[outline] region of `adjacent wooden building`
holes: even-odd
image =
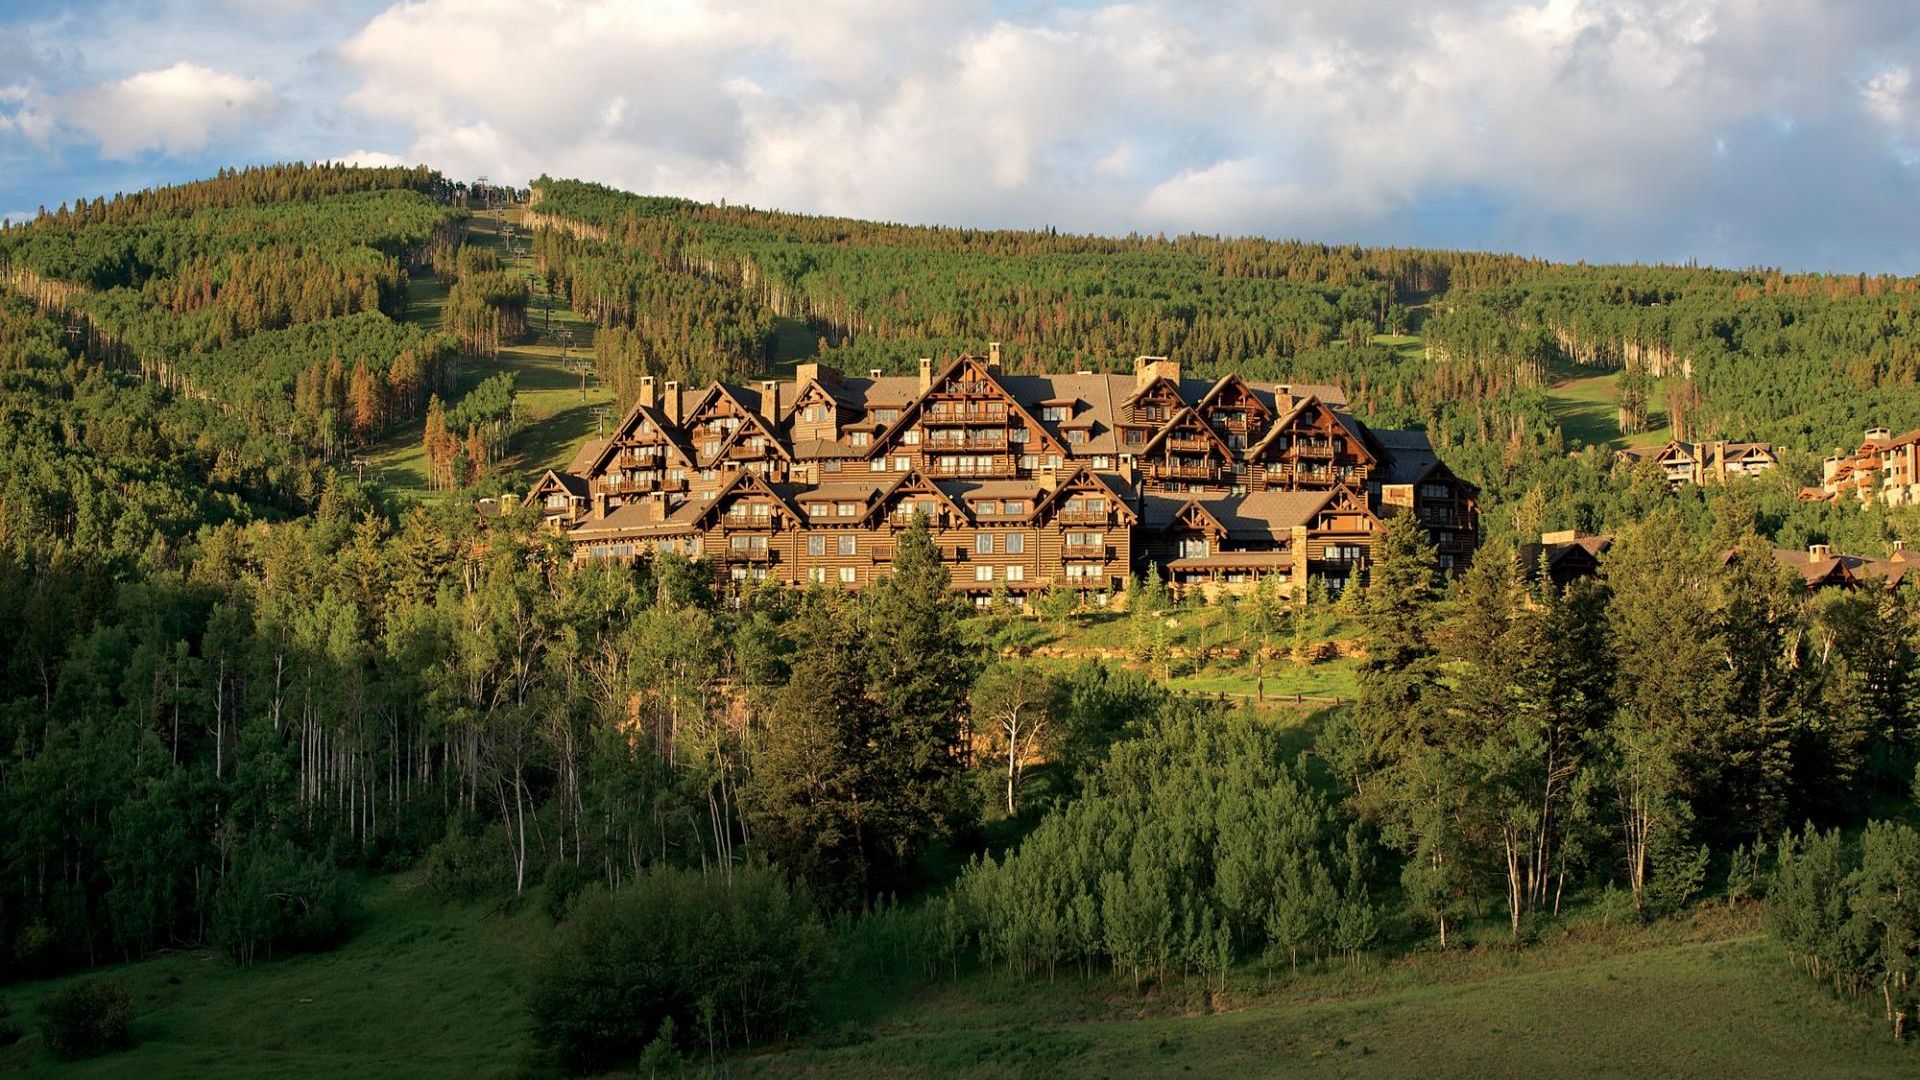
[[[571,538],[578,559],[633,559],[664,550],[710,559],[721,582],[823,583],[858,589],[889,570],[896,534],[924,512],[957,588],[983,599],[1001,589],[1017,599],[1059,581],[1098,598],[1121,588],[1128,575],[1156,565],[1177,585],[1244,583],[1273,573],[1292,586],[1317,576],[1335,588],[1364,577],[1374,539],[1388,516],[1411,512],[1427,526],[1444,567],[1463,567],[1478,544],[1476,491],[1446,469],[1421,431],[1372,431],[1345,411],[1344,395],[1334,387],[1184,378],[1176,361],[1142,356],[1131,374],[1003,374],[996,346],[987,357],[965,356],[938,366],[923,358],[915,375],[851,377],[822,364],[799,364],[792,379],[693,388],[643,379],[638,399],[608,438],[588,443],[566,470],[549,471],[528,493],[551,527]]]

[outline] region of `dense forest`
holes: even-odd
[[[1470,942],[1518,950],[1582,914],[1640,925],[1710,902],[1760,906],[1788,962],[1903,1033],[1920,1011],[1920,845],[1912,826],[1920,744],[1920,605],[1913,590],[1809,593],[1766,549],[1824,539],[1861,552],[1914,532],[1910,516],[1795,500],[1804,454],[1757,483],[1670,492],[1657,475],[1563,443],[1542,386],[1566,366],[1624,367],[1677,396],[1691,431],[1815,444],[1920,419],[1912,378],[1912,282],[1671,268],[1575,268],[1507,257],[1201,238],[1104,238],[912,228],[645,199],[568,181],[536,184],[534,250],[556,292],[609,328],[597,345],[605,379],[763,370],[793,319],[849,369],[1006,341],[1011,365],[1115,367],[1137,352],[1178,354],[1195,369],[1339,381],[1371,419],[1426,425],[1485,496],[1494,527],[1471,571],[1443,580],[1411,516],[1394,518],[1368,582],[1336,603],[1357,630],[1358,696],[1305,722],[1168,688],[1168,626],[1209,601],[1137,579],[1110,611],[1084,611],[1060,588],[1027,613],[957,602],[923,523],[902,534],[891,573],[871,589],[715,593],[707,567],[678,557],[580,568],[527,511],[482,517],[465,498],[412,500],[355,478],[348,449],[419,417],[437,487],[492,473],[511,374],[443,400],[446,370],[524,332],[529,292],[461,238],[457,187],[426,171],[287,166],[68,208],[0,234],[0,453],[0,980],[39,978],[180,948],[213,948],[242,966],[332,945],[356,931],[356,895],[369,875],[409,872],[437,898],[540,906],[556,924],[527,978],[527,1023],[554,1066],[576,1071],[801,1037],[852,926],[884,925],[930,981],[970,972],[1204,988]],[[1288,599],[1270,584],[1217,604],[1228,636],[1252,655],[1311,652],[1329,600],[1319,589]],[[1512,539],[1575,524],[1619,532],[1601,577],[1559,592],[1521,574]],[[1049,661],[1023,656],[1040,623],[1119,635],[1130,659]],[[450,285],[444,335],[403,323],[410,276],[427,270]],[[62,1006],[118,1016],[128,1005],[108,987]],[[1378,331],[1424,331],[1422,357],[1372,343]],[[70,1033],[49,1007],[48,1047]]]

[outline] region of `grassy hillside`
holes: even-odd
[[[0,1074],[17,1076],[130,1077],[504,1077],[522,1074],[526,1065],[525,1018],[519,995],[526,957],[545,932],[544,916],[505,917],[478,906],[448,906],[405,877],[380,881],[369,890],[366,915],[355,937],[336,952],[268,962],[242,969],[207,951],[185,952],[98,972],[123,981],[137,1002],[132,1051],[81,1063],[58,1065],[42,1050],[37,1032],[0,1054]],[[32,1003],[61,981],[0,988],[15,1016],[31,1031]]]
[[[590,371],[583,385],[580,367],[591,367],[595,327],[549,295],[537,285],[527,342],[504,346],[496,358],[459,358],[453,369],[454,388],[445,402],[450,407],[482,380],[502,372],[513,372],[522,428],[513,440],[513,454],[499,465],[510,472],[533,472],[566,464],[582,442],[596,432],[597,411],[611,406],[612,396]],[[390,489],[421,497],[435,497],[428,491],[422,420],[390,433],[364,455],[372,464],[371,473]],[[470,219],[467,242],[495,250],[508,270],[532,273],[532,261],[524,254],[510,258],[506,238],[520,211],[483,211]],[[429,330],[438,330],[448,290],[445,282],[424,269],[410,277],[407,321]]]
[[[1123,979],[1063,977],[1052,984],[978,971],[932,983],[916,974],[890,972],[859,948],[823,995],[821,1033],[796,1045],[727,1061],[731,1075],[757,1077],[1079,1076],[1244,1075],[1473,1076],[1866,1077],[1911,1075],[1920,1058],[1885,1041],[1877,1024],[1798,978],[1742,911],[1711,910],[1689,919],[1626,932],[1578,924],[1525,953],[1489,946],[1284,976],[1243,966],[1215,998],[1180,984],[1135,993]],[[334,953],[236,968],[208,952],[183,953],[109,970],[140,1002],[133,1050],[66,1066],[47,1057],[36,1032],[0,1053],[0,1074],[25,1077],[509,1077],[545,1071],[529,1045],[521,995],[528,958],[546,932],[546,917],[533,909],[510,915],[480,905],[443,907],[404,878],[376,882],[358,936]],[[0,991],[30,1032],[33,1002],[58,983],[36,983]]]

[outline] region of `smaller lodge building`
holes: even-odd
[[[1774,562],[1795,571],[1809,591],[1830,588],[1899,588],[1910,568],[1920,567],[1920,560],[1909,559],[1902,541],[1895,540],[1890,555],[1885,559],[1836,553],[1829,544],[1811,544],[1806,550],[1772,548]],[[1605,554],[1612,546],[1613,536],[1569,530],[1544,533],[1540,542],[1521,546],[1519,557],[1521,569],[1529,581],[1537,581],[1543,571],[1555,587],[1564,588],[1577,578],[1597,576]],[[1722,557],[1730,562],[1737,552],[1729,551]]]
[[[711,560],[721,585],[822,583],[857,589],[889,571],[896,536],[922,513],[957,588],[982,602],[1001,590],[1017,601],[1058,581],[1099,601],[1124,587],[1128,576],[1156,566],[1175,586],[1239,586],[1276,574],[1289,590],[1314,577],[1335,590],[1365,578],[1375,538],[1392,515],[1413,514],[1425,525],[1444,569],[1464,568],[1478,544],[1478,493],[1442,463],[1422,431],[1374,431],[1349,413],[1338,387],[1252,382],[1232,374],[1211,380],[1187,379],[1176,361],[1141,356],[1132,374],[1011,374],[1001,370],[998,344],[986,355],[920,361],[918,375],[851,377],[821,363],[800,364],[791,379],[692,388],[644,377],[637,399],[607,438],[587,443],[566,470],[547,471],[528,493],[550,527],[570,539],[576,560],[641,558],[662,550]]]
[[[1629,463],[1650,459],[1657,462],[1669,486],[1722,484],[1733,478],[1758,476],[1779,464],[1771,443],[1714,441],[1699,442],[1672,440],[1663,446],[1630,448],[1617,451],[1618,458]]]

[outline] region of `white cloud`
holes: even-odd
[[[321,160],[363,167],[392,167],[410,164],[398,155],[382,151],[362,148]]]
[[[79,91],[59,101],[60,118],[97,141],[102,157],[127,161],[151,150],[175,157],[200,153],[215,139],[241,133],[271,120],[281,109],[281,101],[268,81],[227,73],[183,61],[166,68],[147,71]]]
[[[1096,230],[1247,232],[1338,240],[1519,249],[1563,257],[1685,259],[1911,270],[1920,259],[1920,219],[1909,211],[1920,149],[1920,12],[1907,0],[1822,5],[1743,0],[1292,0],[1143,0],[1046,5],[985,0],[242,0],[159,0],[67,13],[0,39],[0,163],[91,137],[110,158],[216,150],[303,158],[345,146],[366,160],[424,161],[458,177],[583,176],[638,190],[902,220]],[[33,195],[0,186],[13,205]]]

